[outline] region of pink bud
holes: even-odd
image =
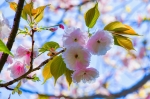
[[[59,26],[59,28],[64,29],[64,27],[61,23]]]
[[[56,31],[58,28],[50,28],[49,30],[52,32]]]

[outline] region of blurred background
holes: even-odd
[[[73,83],[69,88],[64,76],[61,76],[58,80],[56,85],[54,87],[54,79],[52,78],[47,81],[44,85],[42,85],[43,81],[42,73],[42,69],[33,73],[36,73],[40,80],[39,82],[28,81],[21,86],[21,89],[23,93],[19,96],[18,94],[11,95],[11,99],[68,99],[72,98],[89,99],[117,99],[115,98],[124,99],[150,99],[150,45],[150,40],[149,42],[150,34],[150,0],[34,0],[34,6],[35,8],[42,5],[51,4],[50,7],[45,8],[44,16],[43,20],[37,25],[42,26],[51,26],[59,24],[63,24],[66,28],[70,26],[81,28],[82,31],[88,31],[84,21],[84,13],[89,9],[94,6],[95,2],[97,1],[99,5],[99,10],[101,14],[96,24],[92,30],[91,28],[91,32],[94,32],[99,29],[103,29],[105,25],[116,20],[131,26],[136,32],[143,36],[131,37],[135,48],[135,50],[130,52],[120,47],[114,45],[112,49],[108,51],[106,55],[102,56],[92,56],[90,67],[94,67],[99,71],[100,75],[98,79],[93,82],[89,83],[81,83],[77,84]],[[47,31],[37,32],[35,35],[35,44],[40,48],[46,41],[53,41],[57,42],[62,46],[62,36],[64,33],[64,29],[59,29],[55,32]],[[8,3],[4,0],[0,0],[0,9],[5,17],[9,20],[10,27],[12,27],[15,12],[10,9]],[[18,35],[14,44],[12,51],[14,54],[18,45],[29,45],[31,41],[29,36],[22,35]],[[10,66],[6,64],[0,76],[0,80],[8,81],[12,80],[10,73],[7,69]],[[0,99],[8,99],[11,93],[12,92],[4,88],[0,88]],[[35,67],[43,61],[48,58],[47,53],[46,53],[35,59],[34,64]],[[21,18],[20,29],[23,29],[28,24]],[[19,0],[10,0],[17,3]],[[16,83],[10,87],[15,87]],[[26,1],[30,3],[30,0]]]

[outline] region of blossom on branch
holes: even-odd
[[[73,28],[69,28],[65,31],[67,32],[63,35],[63,43],[65,47],[69,46],[75,43],[77,43],[81,45],[82,46],[84,46],[85,45],[87,40],[88,40],[88,34],[83,32],[78,28],[77,29]]]
[[[8,38],[8,37],[10,34],[11,30],[9,26],[8,20],[6,19],[5,18],[0,10],[0,39]]]
[[[75,70],[76,69],[78,64],[82,64],[80,65],[85,67],[89,66],[90,60],[91,55],[88,50],[78,44],[74,44],[68,47],[67,48],[65,52],[63,53],[62,57],[63,57],[66,64],[67,68],[71,70]]]
[[[83,69],[78,69],[72,74],[73,82],[75,83],[79,83],[81,81],[84,83],[93,81],[94,80],[99,77],[99,73],[96,69],[92,68],[81,68]]]
[[[110,49],[113,44],[113,39],[112,35],[110,35],[107,31],[103,31],[99,30],[88,40],[87,45],[88,51],[89,49],[91,53],[95,55],[105,55],[108,50]]]
[[[19,46],[16,51],[16,56],[19,58],[24,57],[25,59],[24,60],[26,65],[27,63],[28,67],[30,65],[31,57],[30,59],[31,55],[31,51],[32,53],[31,49],[28,49],[23,46]],[[38,50],[35,46],[33,53],[33,58],[36,58],[38,55]]]
[[[7,69],[11,71],[11,75],[10,76],[15,79],[16,78],[20,77],[22,75],[26,72],[25,64],[22,63],[18,61],[17,61],[9,68]]]

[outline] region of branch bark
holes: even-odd
[[[9,36],[8,41],[6,45],[9,50],[11,50],[12,47],[15,40],[16,36],[19,26],[21,15],[24,4],[24,1],[26,0],[19,0],[18,3],[16,12],[13,24],[13,27]],[[3,53],[0,61],[0,72],[1,72],[6,61],[8,56],[8,54]]]

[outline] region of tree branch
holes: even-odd
[[[139,81],[137,83],[131,87],[127,89],[125,89],[117,93],[110,93],[109,97],[108,95],[98,94],[93,95],[89,96],[78,97],[76,98],[75,99],[89,99],[101,98],[110,99],[114,99],[118,98],[123,97],[133,92],[134,92],[144,85],[150,78],[150,74],[149,74],[145,76]],[[38,92],[36,92],[29,90],[21,88],[20,89],[24,92],[31,93],[32,94],[36,94],[43,95],[51,97],[56,98],[64,97],[70,99],[74,99],[73,97],[69,96],[66,96],[62,95],[58,96],[47,94],[42,94]]]
[[[12,47],[15,40],[15,39],[19,26],[21,15],[24,3],[25,0],[19,0],[18,3],[16,12],[14,20],[13,27],[9,36],[8,41],[6,45],[9,50],[11,50]],[[3,53],[0,61],[0,72],[1,72],[6,61],[8,56],[8,54]]]
[[[21,76],[15,79],[13,79],[13,80],[3,84],[0,84],[0,87],[5,87],[11,85],[20,80],[27,77],[27,75],[28,75],[32,72],[38,70],[44,65],[47,63],[48,63],[49,60],[51,60],[56,56],[65,51],[65,49],[64,49],[60,51],[51,57],[52,58],[47,59],[44,61],[37,67],[31,70],[29,69],[30,70]]]

